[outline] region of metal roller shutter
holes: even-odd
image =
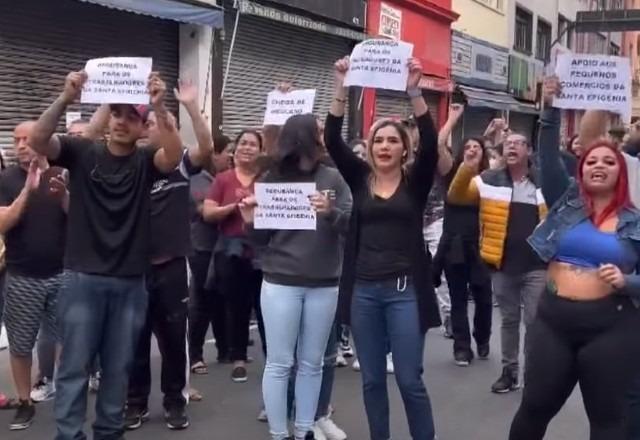
[[[296,89],[317,89],[314,110],[316,115],[322,118],[328,113],[333,98],[334,80],[332,69],[333,64],[337,59],[350,53],[352,45],[350,41],[339,37],[309,30],[250,15],[241,15],[234,48],[231,57],[231,63],[223,101],[223,131],[232,137],[245,128],[260,128],[263,123],[267,94],[272,91],[277,83],[283,81],[291,81]],[[224,58],[226,68],[235,22],[235,10],[228,3],[225,24]],[[345,121],[345,133],[349,124]]]
[[[463,116],[463,122],[458,124],[454,132],[454,147],[461,143],[462,140],[469,137],[481,137],[492,120],[500,116],[499,112],[495,110],[487,108],[470,107],[466,107]]]
[[[4,142],[16,124],[22,121],[37,118],[59,94],[68,71],[82,69],[89,58],[111,56],[136,56],[153,57],[154,69],[160,71],[171,90],[176,83],[178,75],[179,48],[178,23],[111,9],[74,0],[23,0],[0,2],[0,142]],[[77,105],[70,106],[69,111],[81,111],[88,117],[96,106]],[[174,113],[178,108],[172,93],[168,93],[168,105]],[[58,129],[64,130],[64,120]]]
[[[381,90],[377,90],[376,95],[376,106],[375,119],[386,118],[405,118],[409,116],[414,112],[410,101],[406,93]],[[438,127],[439,115],[440,94],[434,92],[426,91],[423,93],[432,117]]]

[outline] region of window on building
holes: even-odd
[[[612,42],[610,44],[609,51],[609,55],[613,55],[617,56],[620,55],[620,47],[616,44]]]
[[[550,50],[552,35],[552,28],[550,24],[538,18],[538,23],[536,37],[536,58],[540,60],[545,61],[549,58],[550,54]]]
[[[527,54],[532,54],[532,40],[533,18],[531,13],[517,6],[516,10],[515,27],[514,50]]]
[[[574,49],[574,32],[572,28],[571,29],[572,23],[568,19],[561,15],[559,15],[558,20],[558,35],[561,35],[560,44],[570,49]]]

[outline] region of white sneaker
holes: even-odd
[[[347,440],[347,434],[343,430],[338,427],[332,419],[327,416],[322,418],[317,421],[315,426],[319,428],[323,433],[327,440]]]
[[[341,368],[348,366],[348,362],[347,361],[341,352],[338,352],[336,359],[336,367]]]
[[[316,423],[313,427],[314,440],[328,440],[327,438],[317,424]]]
[[[54,398],[56,392],[54,383],[47,378],[43,378],[35,384],[30,394],[31,400],[35,402],[42,402],[50,400]]]
[[[394,374],[394,366],[393,362],[392,355],[390,352],[388,355],[387,353],[387,365],[386,369],[388,374]]]
[[[88,386],[90,392],[95,393],[99,392],[100,382],[100,374],[101,373],[97,372],[94,374],[90,375]]]
[[[264,423],[268,423],[268,417],[265,409],[263,407],[260,412],[257,418],[258,421]]]
[[[352,369],[355,371],[360,371],[360,365],[359,360],[360,359],[356,358],[353,363],[352,365]]]

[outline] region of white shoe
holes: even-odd
[[[321,430],[327,440],[347,440],[347,434],[343,430],[338,427],[332,419],[328,417],[321,418],[317,421],[315,426]],[[318,437],[315,438],[318,439]]]
[[[100,382],[100,374],[101,373],[97,372],[94,374],[90,375],[88,386],[90,392],[95,393],[99,392]]]
[[[393,362],[392,355],[390,352],[388,355],[387,353],[387,367],[386,365],[387,374],[394,374],[394,366]]]
[[[35,402],[42,402],[50,400],[54,398],[56,392],[54,383],[47,378],[43,378],[34,386],[30,394],[31,400]]]
[[[348,366],[348,363],[344,356],[343,356],[341,352],[338,352],[336,359],[336,367],[341,368]]]
[[[263,423],[267,423],[268,421],[268,417],[265,409],[263,407],[260,412],[257,418],[258,421]]]
[[[360,365],[359,360],[360,359],[356,358],[353,363],[352,365],[352,369],[355,371],[360,371]]]
[[[313,427],[314,440],[328,440],[326,436],[324,435],[323,431],[319,428],[317,424],[316,423]]]

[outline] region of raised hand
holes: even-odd
[[[88,77],[86,72],[83,69],[82,71],[72,72],[68,74],[65,80],[64,88],[62,94],[64,101],[68,104],[72,103],[79,99],[84,85],[86,82]]]
[[[178,82],[178,87],[174,89],[174,95],[176,99],[183,105],[196,104],[198,99],[198,90],[191,80],[184,80],[180,79]]]
[[[148,89],[150,96],[151,100],[151,104],[155,107],[164,104],[164,101],[166,93],[166,84],[160,77],[158,72],[152,72],[149,76],[148,83]]]
[[[423,69],[421,61],[417,58],[411,58],[408,63],[409,73],[407,84],[407,89],[413,89],[418,88],[421,79],[423,74]]]
[[[553,98],[560,95],[562,88],[558,77],[556,76],[545,77],[543,84],[543,98],[546,106],[551,106],[553,102]]]
[[[476,173],[479,169],[482,158],[482,152],[473,150],[469,150],[464,153],[463,159],[463,163],[468,167],[476,171]]]
[[[30,193],[34,192],[38,189],[40,184],[42,171],[39,165],[39,160],[36,158],[31,161],[28,171],[27,177],[25,183],[25,189]]]
[[[293,91],[293,86],[291,82],[279,82],[276,86],[275,90],[276,90],[281,93],[285,94],[290,92]]]
[[[334,67],[334,71],[335,79],[336,83],[343,84],[345,80],[345,78],[350,66],[350,59],[347,55],[346,57],[342,58],[335,62]]]
[[[462,115],[464,112],[465,108],[463,104],[455,103],[450,105],[449,112],[449,116],[450,118],[459,119]]]

